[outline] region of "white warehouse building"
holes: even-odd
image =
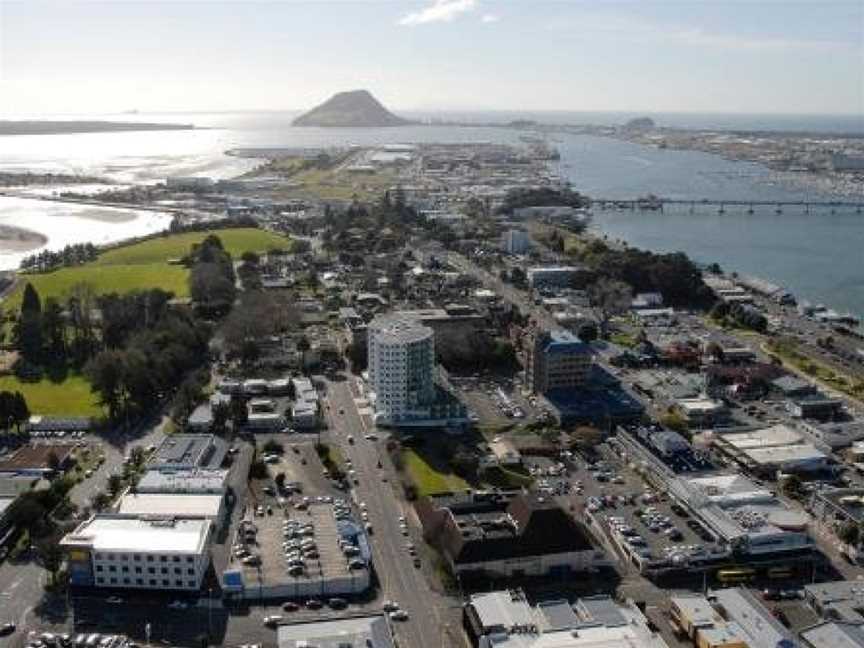
[[[375,422],[385,425],[428,419],[436,398],[434,379],[435,361],[435,343],[433,330],[415,320],[396,316],[385,316],[374,319],[368,326],[368,369],[369,383],[374,394]]]
[[[82,523],[71,533],[64,536],[60,543],[67,556],[71,584],[85,586],[182,591],[198,591],[210,562],[209,549],[213,526],[209,518],[179,519],[167,517],[145,517],[117,514],[99,514]]]

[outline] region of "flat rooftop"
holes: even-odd
[[[394,648],[395,644],[387,619],[382,615],[375,615],[317,622],[280,625],[277,631],[277,648],[344,648],[348,646],[355,648]]]
[[[797,462],[808,461],[818,461],[827,459],[826,454],[811,444],[798,444],[783,446],[751,449],[744,451],[745,455],[754,462],[758,464],[768,464],[781,463],[793,461]]]
[[[802,435],[786,425],[780,424],[753,431],[729,433],[721,433],[719,436],[722,442],[742,451],[746,450],[798,444],[802,439]]]
[[[787,535],[790,548],[806,545],[805,527],[809,519],[807,515],[787,507],[769,491],[757,485],[744,476],[735,474],[724,474],[691,478],[679,478],[670,483],[670,489],[677,498],[688,503],[711,528],[728,539],[745,535],[755,538],[778,538],[782,533]]]
[[[148,516],[204,517],[214,519],[219,516],[222,504],[223,495],[215,494],[147,494],[138,493],[126,495],[121,499],[118,512],[122,514]]]
[[[172,468],[220,468],[227,452],[227,446],[224,441],[213,435],[207,434],[175,434],[167,436],[159,447],[154,453],[149,462],[149,467]]]
[[[207,470],[194,469],[190,470],[164,471],[160,470],[148,470],[140,479],[137,487],[138,493],[151,492],[217,492],[225,489],[229,472],[229,469]]]
[[[152,519],[115,515],[98,515],[76,527],[74,532],[66,535],[61,541],[62,546],[86,546],[95,551],[104,551],[152,553],[156,552],[167,553],[195,554],[205,551],[211,522],[204,519]]]

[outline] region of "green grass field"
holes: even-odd
[[[93,265],[98,266],[136,265],[168,262],[173,259],[180,259],[188,253],[192,245],[201,241],[212,232],[191,232],[161,237],[135,244],[109,250],[100,255]],[[274,233],[254,228],[238,228],[213,231],[221,240],[225,248],[233,257],[238,258],[243,252],[250,251],[264,252],[272,248],[289,248],[289,239]]]
[[[448,468],[443,466],[436,468],[429,463],[414,450],[408,449],[402,451],[402,457],[404,464],[404,468],[412,482],[417,488],[418,496],[425,496],[438,493],[457,491],[466,489],[470,486],[466,481],[454,473]]]
[[[69,374],[63,382],[53,382],[46,378],[34,383],[20,381],[16,376],[6,376],[0,377],[0,390],[13,391],[20,391],[24,396],[32,413],[46,415],[85,416],[100,416],[105,413],[98,402],[98,398],[91,390],[89,382],[82,376]]]
[[[69,294],[72,287],[81,283],[89,284],[96,293],[122,293],[157,287],[172,292],[178,297],[188,297],[188,269],[168,262],[186,255],[193,244],[202,241],[210,232],[194,232],[166,236],[112,249],[102,253],[96,261],[82,266],[61,269],[50,273],[22,275],[19,285],[3,304],[5,311],[14,311],[18,309],[25,282],[31,282],[43,301],[50,296],[61,298]],[[245,251],[265,252],[271,248],[290,248],[290,239],[271,232],[252,228],[239,228],[214,231],[234,258],[238,258]]]

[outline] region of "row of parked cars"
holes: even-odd
[[[72,635],[68,634],[56,634],[48,632],[44,632],[40,634],[31,633],[26,648],[136,648],[137,644],[130,641],[124,635],[117,635],[93,633]]]

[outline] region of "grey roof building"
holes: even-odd
[[[158,470],[218,469],[224,460],[229,446],[221,439],[211,434],[175,434],[167,436],[154,453],[148,464],[149,469]]]
[[[277,632],[277,648],[344,648],[348,646],[356,648],[394,648],[395,644],[386,618],[382,615],[377,615],[317,622],[280,625]]]
[[[864,623],[836,622],[832,621],[822,623],[802,631],[800,635],[804,646],[811,648],[864,648]]]

